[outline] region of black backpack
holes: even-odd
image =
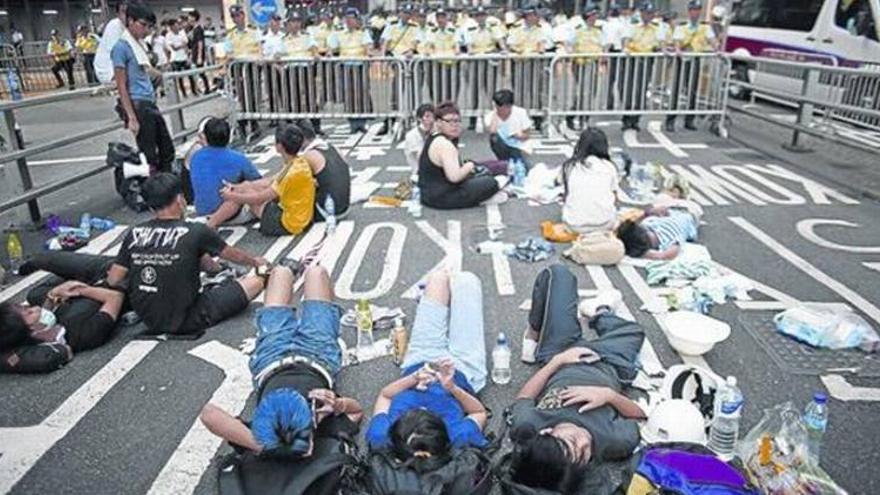
[[[134,177],[126,179],[123,172],[123,163],[140,163],[140,158],[138,150],[124,143],[116,142],[109,143],[106,161],[109,166],[113,167],[115,189],[129,208],[136,212],[142,212],[148,209],[147,205],[141,193],[141,185],[147,179],[144,177]]]
[[[455,450],[451,460],[442,467],[427,473],[419,473],[384,450],[370,452],[367,460],[365,485],[368,493],[375,495],[487,495],[491,490],[494,482],[490,457],[481,449],[469,448]]]
[[[313,454],[308,458],[294,460],[262,457],[251,452],[238,452],[230,454],[220,463],[218,481],[220,495],[336,495],[342,493],[358,493],[353,490],[354,484],[349,481],[354,478],[359,467],[356,458],[356,447],[353,441],[333,438],[318,437],[315,443]]]

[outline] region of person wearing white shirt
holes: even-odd
[[[268,29],[262,37],[262,54],[265,59],[279,58],[284,55],[285,50],[284,41],[284,37],[285,33],[281,30],[281,17],[276,14],[271,17]]]
[[[528,140],[528,133],[533,127],[533,122],[525,108],[514,105],[514,92],[508,89],[503,89],[496,92],[493,96],[493,101],[495,109],[487,113],[484,118],[484,125],[490,134],[490,147],[498,160],[507,161],[513,159],[522,160],[528,169],[529,165],[526,155],[530,152],[530,144]]]
[[[418,175],[419,159],[424,147],[425,140],[433,131],[435,118],[434,107],[431,103],[424,103],[419,106],[416,111],[416,119],[418,124],[405,135],[404,152],[407,163],[411,168],[413,177]]]
[[[617,224],[617,213],[616,206],[619,181],[618,171],[614,163],[610,160],[607,139],[603,131],[594,127],[590,127],[582,132],[574,149],[572,157],[565,161],[561,168],[561,177],[564,188],[562,215],[563,222],[575,233],[601,232],[610,232]]]
[[[165,34],[165,39],[170,55],[171,70],[176,71],[183,71],[190,68],[188,57],[188,38],[184,30],[180,26],[178,19],[171,19],[169,22],[169,31]],[[187,93],[184,80],[180,77],[177,82],[181,96],[186,97]],[[194,78],[190,77],[190,84],[193,95],[198,94]]]
[[[111,57],[111,51],[117,42],[121,37],[125,29],[126,11],[126,4],[123,0],[117,4],[116,11],[116,17],[108,21],[103,30],[102,35],[96,53],[95,59],[93,64],[97,78],[103,84],[112,84],[114,77],[114,69]]]
[[[609,8],[609,16],[602,27],[605,41],[608,46],[611,53],[620,53],[625,45],[626,41],[631,35],[631,25],[625,22],[620,15],[619,7],[613,3]],[[615,100],[614,96],[616,92],[621,96],[625,90],[624,88],[615,88],[617,82],[624,79],[622,74],[623,66],[621,62],[622,58],[613,57],[609,57],[608,76],[607,109],[613,109],[615,105]]]
[[[158,29],[152,37],[152,51],[156,57],[156,68],[159,70],[165,70],[167,65],[169,62],[167,41],[165,36],[166,32],[164,29]]]

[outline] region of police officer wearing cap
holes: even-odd
[[[581,111],[590,110],[595,108],[596,89],[600,87],[598,83],[600,75],[600,54],[608,50],[605,33],[598,23],[600,9],[598,5],[590,3],[585,6],[582,13],[583,22],[576,25],[571,34],[567,46],[567,52],[577,54],[590,54],[573,59],[574,94],[572,110]],[[570,129],[575,130],[575,116],[566,116],[566,124]],[[589,117],[582,115],[579,119],[581,128],[586,127]]]
[[[269,24],[265,32],[262,36],[262,55],[264,59],[269,60],[280,58],[284,52],[284,33],[281,28],[281,16],[276,13],[271,16]],[[274,113],[279,110],[279,104],[284,98],[282,94],[283,86],[283,69],[280,65],[266,65],[267,71],[267,88],[270,112]]]
[[[229,7],[230,16],[235,26],[227,32],[225,44],[225,51],[230,61],[245,59],[257,59],[261,57],[262,43],[262,37],[260,31],[248,26],[246,22],[246,15],[242,5],[234,5]],[[258,67],[249,63],[243,64],[233,64],[230,68],[232,79],[235,83],[236,92],[239,96],[240,111],[245,112],[258,112],[256,91],[262,86],[260,82],[261,72]],[[257,126],[256,121],[251,121],[252,130],[256,130]],[[242,132],[247,128],[243,124]]]
[[[548,61],[543,59],[519,60],[514,59],[512,63],[512,83],[516,104],[530,110],[543,108],[543,101],[546,84],[545,78],[548,74],[545,70]],[[543,54],[553,46],[551,34],[547,28],[541,26],[541,20],[535,7],[530,5],[522,8],[523,22],[522,27],[514,28],[509,34],[506,42],[509,50],[516,54],[529,56]],[[534,121],[536,129],[541,129],[543,118],[535,117]]]
[[[627,86],[624,97],[624,109],[629,110],[644,110],[650,103],[643,100],[647,89],[653,78],[654,57],[628,57],[626,71]],[[659,52],[663,46],[663,38],[660,30],[653,20],[656,9],[652,3],[647,2],[640,8],[640,21],[633,26],[631,34],[624,48],[626,54],[641,55]],[[638,131],[639,115],[623,115],[622,120],[622,127],[624,131],[630,129]]]
[[[369,65],[361,61],[345,61],[336,64],[336,76],[340,81],[339,85],[343,94],[344,109],[345,113],[369,113],[373,110],[370,94]],[[341,58],[359,58],[368,56],[373,45],[373,39],[370,32],[362,27],[359,9],[350,6],[345,12],[343,29],[334,30],[328,38],[328,47]],[[366,132],[366,118],[349,118],[351,132]]]
[[[489,16],[484,7],[480,6],[473,11],[471,19],[473,21],[468,28],[462,31],[464,49],[471,55],[489,55],[494,54],[505,48],[505,34],[500,25],[493,26],[488,23]],[[499,80],[499,69],[500,65],[498,60],[477,60],[468,64],[467,81],[468,108],[484,110],[490,109],[492,104],[491,97],[497,87]],[[478,117],[470,117],[469,130],[475,130]]]
[[[608,17],[603,24],[603,30],[608,47],[608,51],[612,53],[621,53],[625,45],[626,41],[631,35],[632,26],[626,21],[622,17],[620,12],[621,8],[618,4],[614,3],[609,6]],[[609,57],[608,66],[607,109],[611,110],[615,108],[615,93],[622,97],[626,88],[616,87],[618,81],[623,79],[623,65],[621,57]]]
[[[688,20],[676,26],[673,36],[673,43],[677,53],[704,53],[717,51],[717,44],[715,34],[710,24],[700,21],[702,9],[702,4],[700,0],[691,0],[688,4]],[[670,110],[678,110],[682,96],[687,96],[687,110],[695,110],[700,79],[701,59],[697,58],[686,59],[677,57],[672,92]],[[665,123],[666,132],[674,132],[675,114],[667,115]],[[694,123],[694,115],[685,115],[685,128],[689,130],[696,130]],[[683,89],[687,94],[681,95]]]
[[[459,87],[458,71],[454,59],[460,54],[463,43],[462,36],[449,20],[448,12],[440,7],[435,13],[435,26],[423,32],[420,43],[424,45],[425,53],[434,58],[443,59],[426,62],[427,71],[426,78],[430,97],[434,102],[455,101],[458,95]]]
[[[285,101],[286,111],[292,113],[317,113],[319,109],[318,101],[320,94],[317,84],[318,79],[316,65],[314,61],[307,62],[301,59],[313,59],[318,56],[316,41],[305,29],[305,18],[298,10],[291,10],[287,15],[283,45],[283,53],[285,57],[299,59],[301,61],[286,63],[284,83],[285,87]],[[320,120],[314,117],[311,121],[316,132],[320,132]]]
[[[407,4],[400,9],[394,22],[386,24],[380,36],[380,52],[387,56],[402,57],[409,57],[415,55],[420,37],[421,28],[412,19],[413,5]],[[396,64],[390,69],[394,71],[391,83],[393,88],[397,88],[398,82],[403,75],[398,73]],[[388,133],[392,123],[392,119],[386,119],[377,134],[384,135]],[[391,91],[391,102],[392,108],[398,108],[400,97],[396,91]]]
[[[57,87],[61,88],[65,85],[60,74],[61,70],[64,70],[67,76],[69,89],[75,89],[75,82],[73,72],[73,46],[69,40],[61,37],[57,29],[52,29],[50,33],[50,39],[47,46],[47,54],[53,57],[54,63],[51,69],[57,81]]]

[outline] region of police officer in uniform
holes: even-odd
[[[47,54],[53,56],[54,64],[51,69],[57,81],[57,88],[62,88],[64,83],[61,77],[60,72],[64,69],[68,81],[69,89],[75,89],[75,83],[73,71],[73,47],[71,43],[68,39],[61,38],[57,29],[51,29],[50,38],[47,48]]]
[[[318,102],[320,92],[315,84],[316,78],[315,62],[298,61],[287,64],[285,74],[285,101],[288,113],[318,113]],[[299,11],[291,10],[287,18],[285,35],[283,39],[283,49],[285,57],[300,59],[314,59],[318,54],[317,45],[313,37],[304,28],[305,21],[304,17]],[[311,121],[316,132],[320,132],[320,120],[312,117]]]
[[[341,82],[338,87],[342,90],[345,113],[368,113],[372,111],[372,104],[370,96],[369,64],[361,61],[349,61],[337,66],[337,76]],[[337,55],[344,58],[367,57],[373,44],[373,40],[370,31],[365,29],[361,26],[360,13],[357,8],[351,7],[345,10],[344,20],[345,25],[342,29],[334,31],[328,38],[328,46]],[[366,132],[366,118],[349,118],[351,132]]]
[[[96,84],[99,82],[95,73],[94,66],[94,61],[98,45],[100,40],[97,35],[91,32],[90,28],[86,25],[80,25],[77,31],[77,35],[75,43],[76,50],[83,56],[83,66],[85,70],[88,84]]]
[[[626,74],[626,79],[628,83],[624,97],[624,109],[629,110],[643,110],[648,103],[642,101],[653,78],[654,57],[634,57],[629,59]],[[640,9],[640,22],[633,26],[632,33],[625,46],[625,52],[629,54],[647,54],[659,52],[663,43],[663,35],[659,28],[653,21],[655,10],[653,3],[647,2]],[[622,127],[624,131],[630,129],[638,131],[639,115],[623,115],[622,120]]]
[[[268,28],[262,37],[262,50],[263,58],[267,60],[277,59],[283,56],[284,52],[284,33],[281,29],[281,18],[278,14],[273,14],[270,19]],[[280,103],[283,98],[282,92],[283,86],[282,82],[284,78],[282,67],[274,65],[267,66],[267,88],[269,99],[269,104],[270,112],[274,113],[279,111]]]
[[[230,15],[235,25],[227,34],[226,45],[226,51],[230,60],[243,59],[260,59],[262,43],[260,31],[247,26],[245,13],[241,5],[234,5],[229,8]],[[261,90],[261,85],[259,81],[260,71],[252,64],[237,65],[233,64],[231,68],[231,76],[235,84],[241,112],[258,112],[257,103],[261,98],[259,94]],[[246,123],[241,123],[241,130],[245,131],[247,127]],[[251,127],[255,130],[257,126],[255,120]]]
[[[632,27],[620,14],[620,6],[612,3],[609,7],[608,17],[602,25],[608,47],[608,51],[612,53],[621,53],[626,43],[626,39],[630,36]],[[624,88],[620,87],[616,87],[623,78],[623,69],[624,65],[621,58],[617,57],[609,57],[608,70],[607,110],[615,109],[615,91],[617,91],[619,98],[623,96]]]
[[[414,10],[411,4],[406,4],[398,11],[396,22],[388,23],[383,30],[380,37],[381,54],[401,58],[413,56],[416,52],[421,29],[412,19]],[[391,80],[392,88],[397,88],[403,74],[399,74],[396,64],[393,68],[393,76]],[[391,92],[391,100],[392,109],[397,109],[401,97],[396,90]],[[377,135],[386,135],[392,123],[391,119],[386,119]],[[410,107],[415,103],[410,101]],[[405,97],[412,97],[405,94]]]
[[[515,95],[515,102],[528,110],[539,108],[543,108],[543,97],[547,84],[544,78],[548,75],[544,70],[549,61],[540,59],[536,60],[512,60],[512,89]],[[510,51],[518,55],[539,55],[544,53],[553,46],[550,31],[540,25],[540,18],[534,6],[527,6],[522,9],[523,18],[521,27],[514,27],[510,32],[507,39],[507,45]],[[542,117],[534,117],[535,129],[542,129]]]
[[[332,55],[332,52],[329,47],[328,40],[334,29],[334,18],[333,11],[329,8],[325,7],[320,9],[316,21],[306,29],[315,42],[317,54],[321,57]],[[318,62],[317,67],[318,80],[316,86],[321,89],[321,101],[327,103],[339,101],[336,97],[336,87],[337,83],[334,72],[334,67],[332,63],[324,62]]]
[[[600,87],[598,83],[600,75],[600,57],[596,55],[589,55],[573,59],[574,96],[572,109],[581,111],[594,109],[596,101],[594,91]],[[582,14],[584,22],[576,25],[572,32],[568,47],[570,53],[581,54],[598,54],[607,51],[607,44],[604,31],[597,23],[600,12],[599,6],[595,4],[589,4],[584,7]],[[575,116],[567,116],[566,123],[570,129],[575,130]],[[589,117],[583,116],[579,118],[581,128],[586,127]]]
[[[467,91],[468,99],[467,108],[479,110],[487,110],[491,108],[491,97],[498,88],[500,64],[498,60],[481,60],[468,63],[467,82]],[[484,7],[480,6],[473,11],[472,23],[463,33],[463,43],[468,55],[489,55],[498,53],[499,49],[504,48],[504,41],[505,35],[500,26],[493,26],[488,23],[488,14]],[[475,130],[478,117],[471,117],[468,129]]]
[[[427,63],[428,71],[426,79],[428,85],[430,98],[435,102],[456,101],[460,86],[455,58],[461,53],[462,39],[461,34],[449,21],[448,13],[443,8],[436,10],[435,17],[436,26],[424,32],[422,42],[428,55],[437,58],[443,57],[445,60],[434,60]]]
[[[697,53],[713,52],[717,49],[717,45],[714,31],[709,23],[700,22],[702,4],[700,0],[691,0],[688,4],[688,20],[676,27],[672,37],[676,52]],[[671,110],[677,110],[679,106],[680,90],[684,89],[687,93],[687,110],[695,110],[697,101],[701,66],[701,60],[697,58],[685,60],[677,57],[671,99]],[[673,114],[666,117],[665,128],[667,132],[675,132],[674,124],[676,116]],[[694,123],[694,115],[685,115],[685,128],[689,130],[696,130]]]

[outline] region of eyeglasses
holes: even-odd
[[[456,125],[461,124],[462,120],[460,118],[448,119],[444,119],[440,119],[440,120],[448,124],[452,125]]]

